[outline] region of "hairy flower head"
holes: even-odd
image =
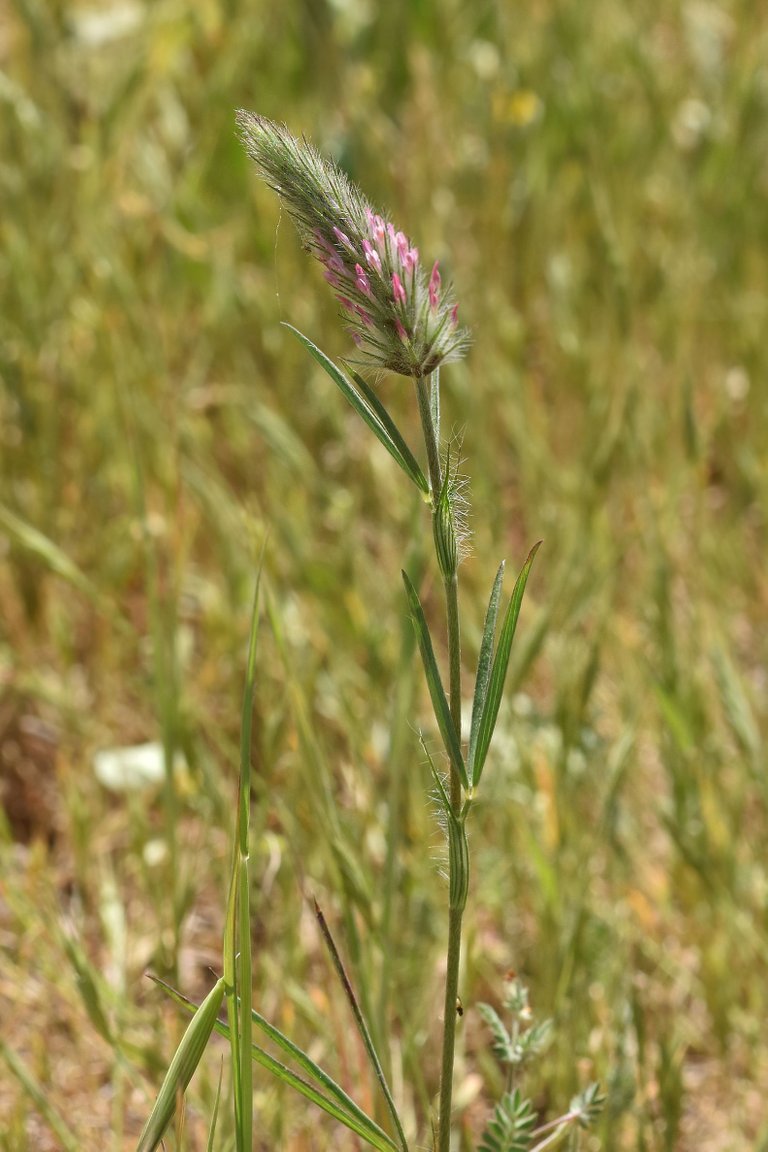
[[[336,164],[320,155],[306,140],[298,140],[283,126],[241,109],[236,119],[247,150],[267,184],[277,192],[297,227],[304,246],[324,265],[324,277],[335,291],[355,343],[368,362],[403,375],[418,377],[428,375],[442,364],[462,357],[468,345],[468,331],[458,326],[457,308],[450,287],[443,287],[436,262],[427,278],[417,250],[408,237],[372,208],[363,195]]]

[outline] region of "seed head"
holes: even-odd
[[[416,249],[407,236],[373,209],[363,195],[336,164],[324,157],[304,139],[298,141],[284,126],[243,110],[237,112],[237,121],[245,146],[263,179],[277,192],[294,222],[306,249],[324,265],[324,277],[335,291],[354,342],[369,363],[413,378],[428,375],[441,365],[462,357],[469,343],[468,331],[459,327],[457,309],[450,287],[443,288],[436,262],[428,280]]]

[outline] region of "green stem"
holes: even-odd
[[[435,506],[435,500],[442,488],[442,472],[440,462],[437,435],[432,416],[430,397],[429,377],[420,377],[415,380],[419,409],[427,456],[429,477],[432,494],[433,510]]]
[[[451,1112],[458,990],[461,950],[461,933],[464,904],[463,899],[459,905],[449,904],[449,914],[446,976],[437,1144],[438,1152],[450,1152]],[[455,573],[445,583],[449,661],[449,702],[451,715],[460,743],[461,739],[461,686],[460,625],[458,603],[458,581]],[[433,516],[437,508],[436,499],[441,491],[443,481],[437,433],[433,420],[428,379],[420,378],[415,381],[425,443],[432,496]],[[454,771],[450,773],[450,800],[454,814],[459,817],[462,805],[461,783]],[[458,862],[450,855],[451,874]],[[455,890],[451,882],[450,891]]]
[[[444,1007],[444,1024],[442,1048],[438,1127],[438,1152],[450,1152],[451,1114],[457,1007],[463,909],[451,907],[449,911],[447,966]]]
[[[449,703],[451,715],[460,743],[461,741],[461,668],[460,645],[460,626],[458,602],[458,580],[455,574],[451,580],[445,581],[445,589],[447,613],[447,624],[449,655]],[[458,816],[461,810],[462,799],[461,792],[461,782],[455,772],[451,772],[451,786],[450,795],[453,811]]]
[[[450,1152],[451,1110],[461,944],[461,936],[464,900],[457,906],[451,904],[449,912],[446,982],[445,990],[438,1132],[438,1152]],[[460,742],[461,738],[461,695],[460,634],[458,604],[458,582],[455,576],[450,582],[446,581],[450,682],[450,694],[449,699],[451,714]],[[461,810],[461,782],[453,771],[450,775],[450,798],[453,811],[458,816]],[[451,854],[450,862],[451,872],[458,865]]]

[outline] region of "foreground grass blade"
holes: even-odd
[[[435,658],[427,623],[417,594],[407,574],[403,570],[402,574],[410,611],[415,627],[433,707],[445,748],[453,769],[459,777],[465,789],[469,790],[469,781],[456,729],[452,719]]]
[[[518,577],[507,609],[494,659],[486,696],[481,715],[478,722],[473,767],[473,782],[475,786],[479,783],[495,726],[498,714],[508,667],[512,644],[527,582],[534,558],[540,546],[541,541],[532,548]]]
[[[185,1091],[201,1059],[217,1021],[217,1017],[224,997],[225,982],[222,976],[196,1011],[181,1041],[169,1067],[155,1104],[142,1132],[137,1147],[137,1152],[154,1152],[160,1143],[166,1129],[174,1116],[179,1098]]]
[[[478,733],[487,697],[492,665],[494,639],[505,566],[503,560],[499,567],[493,586],[486,614],[477,668],[471,721],[467,764],[470,781],[474,783],[475,779],[474,764]]]
[[[252,725],[255,690],[256,656],[261,577],[264,553],[262,549],[254,593],[249,638],[249,646],[242,709],[237,813],[224,945],[224,973],[227,984],[227,1011],[230,1024],[236,1137],[237,1152],[250,1152],[253,1146],[253,1065],[250,1055],[252,1044],[251,1006],[252,988],[249,863]]]
[[[407,1152],[408,1146],[396,1106],[368,1027],[361,1010],[340,955],[323,913],[316,900],[313,900],[316,917],[336,971],[352,1011],[357,1027],[375,1074],[383,1093],[400,1141],[403,1152]]]
[[[425,495],[429,493],[429,485],[419,465],[389,415],[372,390],[356,372],[354,377],[360,391],[356,389],[346,375],[311,341],[292,325],[285,322],[284,326],[292,332],[335,383],[348,401],[366,423],[393,458],[413,482]]]
[[[401,1152],[397,1144],[352,1099],[339,1085],[302,1050],[257,1012],[252,1010],[252,1022],[282,1051],[291,1058],[326,1091],[320,1091],[254,1043],[251,1050],[253,1061],[271,1072],[275,1077],[288,1085],[381,1152]],[[175,1002],[189,1011],[195,1011],[194,1003],[155,975],[152,980],[165,990]],[[229,1039],[231,1034],[229,1026],[218,1019],[214,1026],[219,1035]]]
[[[206,1144],[206,1152],[213,1152],[214,1148],[214,1141],[221,1099],[224,1065],[223,1059],[220,1068],[219,1075],[213,1109],[209,1126],[208,1138]]]

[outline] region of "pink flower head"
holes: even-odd
[[[372,295],[371,291],[370,282],[362,266],[359,263],[355,265],[356,281],[357,288],[363,293],[369,297]]]
[[[334,235],[339,242],[350,251],[354,251],[354,247],[348,236],[334,225],[333,230]]]
[[[241,110],[237,119],[248,151],[265,183],[278,190],[304,245],[317,258],[343,315],[343,323],[360,348],[361,360],[417,380],[429,376],[442,364],[460,359],[468,345],[468,333],[459,326],[453,294],[447,283],[443,287],[438,265],[422,264],[419,252],[396,226],[374,209],[336,164],[320,155],[306,140],[293,137],[284,126]]]
[[[380,275],[382,266],[380,257],[377,251],[374,249],[369,240],[364,238],[362,243],[366,261],[370,267],[374,268]]]
[[[419,255],[418,249],[414,247],[406,250],[401,257],[403,267],[406,272],[413,272],[417,265],[418,265]]]
[[[441,279],[439,271],[439,262],[436,261],[432,269],[428,287],[430,307],[433,311],[437,310],[439,302],[439,294],[441,283]]]

